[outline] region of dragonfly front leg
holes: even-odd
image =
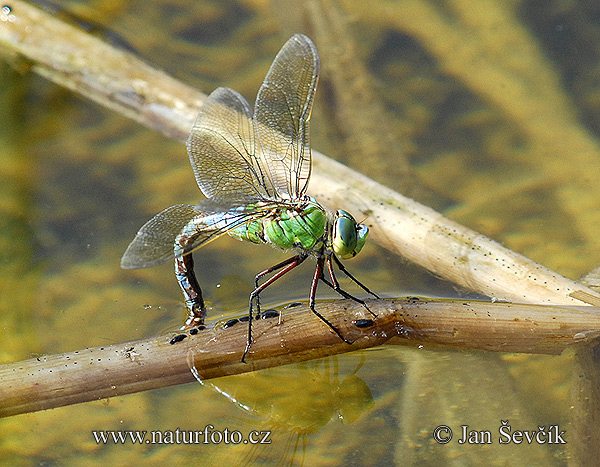
[[[372,317],[377,317],[377,315],[371,311],[364,301],[348,293],[341,288],[337,279],[334,272],[331,258],[333,257],[340,268],[347,276],[377,298],[380,298],[372,293],[364,286],[359,282],[344,268],[342,270],[342,263],[333,255],[327,256],[327,266],[328,270],[332,283],[328,282],[323,276],[322,273],[320,278],[323,282],[345,298],[353,300],[362,305],[374,316]]]
[[[256,300],[257,311],[260,312],[259,297],[260,292],[270,285],[275,281],[302,263],[308,256],[307,254],[300,254],[286,260],[259,273],[255,277],[255,290],[250,294],[249,307],[249,319],[247,344],[241,361],[245,363],[245,358],[253,341],[252,340],[253,300]],[[284,268],[276,274],[260,285],[258,283],[261,278],[281,268]]]
[[[325,257],[323,255],[317,259],[317,264],[311,285],[309,300],[309,304],[311,311],[333,330],[342,340],[348,344],[352,344],[352,341],[348,341],[333,324],[328,321],[323,315],[316,311],[315,307],[317,286],[320,279],[325,281],[323,277],[323,273],[324,261]]]
[[[206,311],[201,289],[194,273],[194,264],[192,254],[188,254],[175,258],[175,272],[178,282],[183,293],[188,314],[184,327],[186,328],[201,325],[203,325],[206,315]]]
[[[341,262],[335,255],[331,255],[339,269],[349,278],[366,292],[374,297],[374,298],[379,299],[380,297],[369,289],[351,274],[345,267]],[[332,268],[330,266],[331,258],[328,258],[328,266],[332,272]]]

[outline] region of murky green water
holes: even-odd
[[[577,278],[598,265],[600,246],[593,233],[600,197],[597,192],[599,114],[597,80],[599,47],[591,41],[600,27],[593,22],[593,8],[561,9],[557,0],[543,11],[536,11],[536,2],[487,2],[479,13],[465,11],[461,2],[308,2],[304,13],[294,3],[257,1],[172,1],[152,2],[63,2],[60,7],[98,25],[94,32],[136,50],[143,58],[208,93],[219,84],[234,87],[252,101],[274,54],[293,31],[313,36],[321,54],[323,71],[313,118],[313,147],[390,186],[401,190],[568,277]],[[568,418],[571,356],[547,357],[405,349],[390,347],[210,382],[216,386],[193,384],[0,420],[0,465],[137,465],[250,463],[308,465],[534,465],[567,465],[564,445],[498,445],[500,421],[509,419],[516,430],[557,424],[569,433]],[[180,323],[185,313],[171,263],[146,270],[122,271],[119,258],[139,227],[151,216],[174,203],[196,203],[200,198],[184,147],[32,75],[22,74],[0,63],[0,291],[0,362],[6,362],[154,335]],[[223,238],[196,253],[198,277],[217,317],[226,309],[243,314],[255,273],[285,258],[280,251]],[[473,292],[457,289],[371,243],[347,266],[366,284],[385,295],[467,296]],[[224,444],[102,445],[94,442],[91,430],[203,430],[208,423],[216,430],[272,430],[272,444],[253,448]],[[431,434],[437,425],[466,426],[494,433],[492,445],[435,444]],[[264,294],[266,304],[306,298],[313,270],[306,266]],[[471,54],[455,58],[451,44],[469,39]],[[484,17],[487,34],[468,29]],[[515,47],[493,46],[507,35]],[[513,92],[517,84],[531,94]],[[333,296],[321,288],[321,297]]]

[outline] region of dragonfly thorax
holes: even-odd
[[[233,237],[255,243],[265,243],[284,249],[294,249],[313,254],[317,256],[334,253],[342,259],[348,259],[357,255],[365,244],[368,234],[368,227],[357,222],[351,214],[343,210],[338,210],[334,215],[321,206],[313,197],[305,196],[295,203],[287,203],[273,209],[269,215],[249,222],[229,232]]]
[[[307,252],[322,248],[327,235],[328,215],[327,211],[311,197],[306,196],[295,203],[282,203],[279,207],[273,208],[270,214],[242,225],[228,233],[238,239],[257,243],[266,243],[284,249],[295,249]]]

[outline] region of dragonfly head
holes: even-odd
[[[368,234],[368,226],[357,223],[351,214],[343,210],[338,210],[335,215],[332,231],[332,246],[334,253],[343,259],[348,259],[357,255],[363,247],[366,241]]]

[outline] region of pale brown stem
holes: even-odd
[[[253,330],[254,342],[246,359],[247,363],[241,363],[246,341],[247,323],[240,322],[226,329],[220,324],[191,336],[188,331],[28,360],[0,366],[0,416],[7,416],[95,400],[195,381],[193,371],[202,380],[322,357],[381,345],[385,343],[406,345],[511,352],[558,354],[570,345],[588,342],[600,335],[600,315],[595,307],[563,307],[471,301],[400,299],[367,300],[368,307],[378,316],[371,325],[356,326],[357,320],[370,320],[374,317],[362,306],[350,300],[322,301],[317,306],[352,344],[345,343],[314,315],[306,305],[282,310],[282,320],[275,318],[254,321]],[[171,344],[173,337],[180,334],[187,336],[182,341]]]

